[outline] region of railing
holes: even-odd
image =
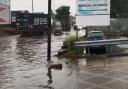
[[[126,38],[124,39],[110,39],[102,40],[88,41],[83,41],[75,42],[75,46],[80,47],[92,46],[105,45],[113,45],[124,44],[128,44],[128,39]]]

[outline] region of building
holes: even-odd
[[[41,13],[20,13],[16,14],[16,27],[18,32],[22,35],[26,35],[30,36],[39,35],[44,34],[42,33],[47,32],[48,26],[47,20],[48,16],[47,14]]]
[[[10,24],[11,23],[11,19],[10,6],[10,0],[0,0],[0,25],[5,24]]]

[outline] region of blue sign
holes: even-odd
[[[88,15],[110,15],[110,0],[77,0],[77,14],[76,12],[77,16]]]

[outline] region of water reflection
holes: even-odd
[[[52,76],[52,71],[49,67],[48,70],[48,71],[47,75],[49,79],[48,81],[48,85],[44,86],[44,88],[53,89],[55,89],[50,85],[53,83]]]
[[[52,76],[52,70],[48,68],[47,75],[48,78],[47,83],[46,85],[41,85],[37,87],[40,87],[48,89],[54,89],[52,86],[53,81]]]

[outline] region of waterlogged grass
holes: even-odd
[[[69,35],[71,36],[67,36],[65,40],[64,45],[67,46],[67,50],[71,53],[75,54],[75,53],[79,54],[83,54],[83,51],[84,49],[80,47],[78,48],[79,47],[75,47],[75,43],[76,41],[80,41],[83,40],[79,37],[74,36],[76,35]]]
[[[0,30],[2,30],[10,27],[8,26],[10,25],[0,25]]]
[[[86,54],[85,57],[86,59],[95,60],[102,60],[108,57],[106,56],[108,55],[102,54],[104,55],[100,55],[92,54],[94,55],[90,54]]]

